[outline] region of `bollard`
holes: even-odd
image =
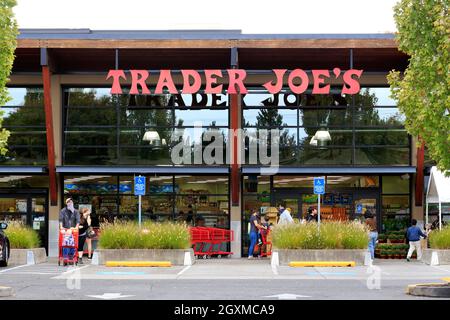
[[[184,266],[190,266],[192,265],[192,261],[190,252],[185,252],[184,261]]]
[[[274,252],[272,253],[271,264],[272,268],[280,266],[279,265],[279,257],[278,252]]]
[[[366,252],[365,255],[364,266],[370,266],[372,265],[372,261],[370,252]]]
[[[28,251],[27,252],[27,263],[25,264],[30,265],[34,265],[35,263],[35,261],[34,252],[30,250]]]
[[[95,250],[92,256],[92,259],[91,264],[94,265],[99,265],[99,258],[97,250],[96,252]]]
[[[436,251],[433,251],[431,256],[431,260],[430,264],[431,266],[435,266],[439,265],[439,261],[438,254]]]

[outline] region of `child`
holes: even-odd
[[[262,219],[262,220],[260,224],[262,227],[262,228],[258,230],[258,244],[260,247],[263,243],[262,238],[263,233],[264,235],[266,234],[269,227],[268,219],[269,221],[269,219],[267,215],[265,215]]]

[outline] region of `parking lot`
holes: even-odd
[[[445,277],[450,277],[450,266],[428,266],[419,262],[389,261],[377,261],[373,267],[334,268],[294,268],[283,266],[272,268],[269,260],[223,259],[199,260],[192,266],[176,266],[168,268],[145,268],[107,267],[88,264],[76,267],[58,267],[55,261],[37,265],[13,266],[0,270],[0,285],[13,287],[16,295],[3,299],[209,299],[330,299],[420,299],[404,294],[405,288],[409,284],[436,282],[443,282]]]

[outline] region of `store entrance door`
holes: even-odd
[[[41,246],[45,247],[48,253],[48,195],[47,190],[0,190],[0,221],[11,222],[15,221],[20,222],[29,226],[38,232],[41,242]]]
[[[338,220],[345,221],[357,219],[361,219],[364,213],[369,210],[377,217],[379,228],[381,223],[379,206],[380,200],[379,191],[368,188],[338,188],[330,189],[321,199],[321,217],[323,221],[330,220]],[[292,213],[293,218],[306,218],[308,207],[317,207],[317,203],[318,199],[317,195],[312,194],[310,188],[284,189],[274,189],[274,202],[272,205],[284,204],[294,210]]]

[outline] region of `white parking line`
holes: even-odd
[[[3,273],[13,270],[20,268],[26,267],[27,266],[31,266],[29,265],[22,265],[14,267],[4,270],[1,270],[0,273]]]
[[[186,266],[186,267],[182,269],[178,274],[177,272],[177,277],[181,275],[193,266]]]
[[[86,266],[74,268],[62,273],[61,274],[60,276],[66,275],[71,273],[77,271],[84,269],[90,266],[91,265],[86,265]]]
[[[275,275],[279,275],[279,273],[277,267],[274,265],[271,266],[273,274]]]

